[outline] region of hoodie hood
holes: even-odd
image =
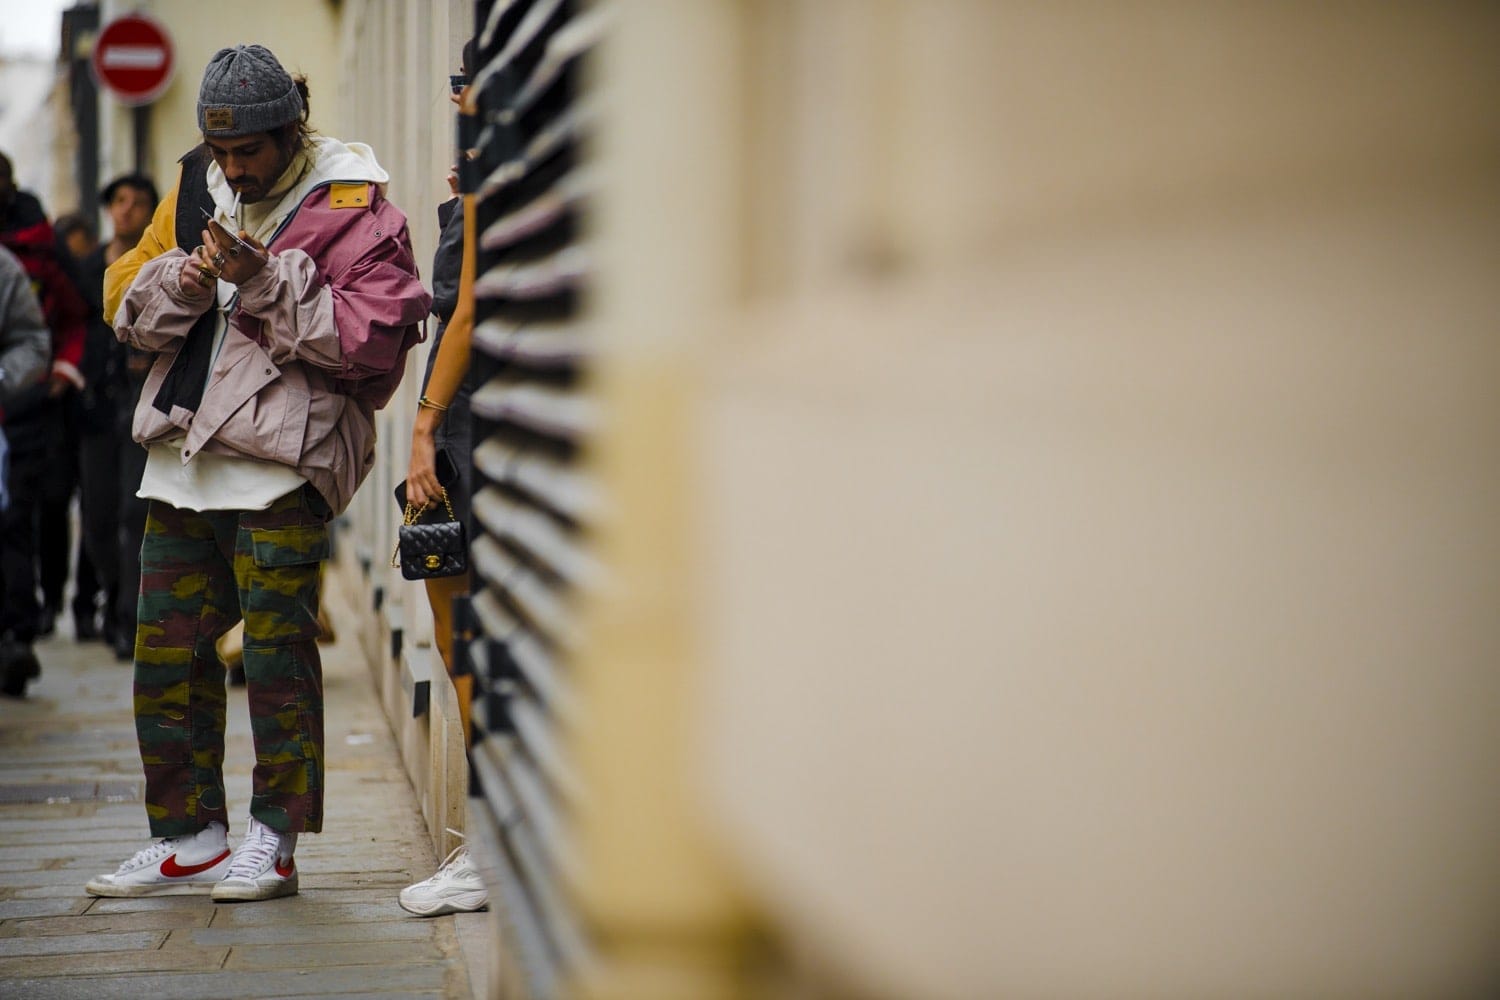
[[[315,187],[332,182],[363,182],[377,184],[384,195],[390,176],[379,164],[371,147],[361,142],[346,143],[330,137],[317,136],[310,139],[306,148],[295,157],[273,187],[269,197],[253,205],[240,205],[238,220],[231,215],[235,194],[217,163],[211,163],[207,170],[208,188],[216,209],[216,217],[230,229],[245,228],[258,240],[266,244],[287,217]]]

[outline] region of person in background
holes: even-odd
[[[72,469],[60,474],[58,457],[65,452],[67,394],[85,385],[81,369],[86,308],[57,250],[53,231],[36,196],[15,187],[12,161],[0,154],[0,243],[13,252],[27,272],[52,337],[52,364],[45,381],[14,395],[5,409],[4,428],[9,447],[9,506],[0,521],[0,572],[4,582],[0,606],[0,633],[12,648],[29,647],[36,637],[50,632],[65,580],[69,553],[66,539],[51,560],[39,560],[38,538],[42,536],[43,514],[50,504],[58,504],[55,494]],[[47,603],[39,604],[36,597],[39,578],[47,594]]]
[[[445,490],[456,517],[468,522],[472,487],[471,442],[469,399],[473,391],[469,363],[474,316],[474,282],[476,263],[473,196],[458,196],[456,168],[448,177],[454,197],[438,208],[441,234],[433,268],[434,311],[439,320],[414,423],[406,486],[408,500],[418,505],[439,501],[444,488],[437,478],[436,457],[440,449],[449,454],[459,475]],[[422,917],[484,909],[488,902],[487,890],[465,844],[452,851],[435,874],[402,890],[397,900],[403,908]],[[469,593],[469,579],[466,575],[425,580],[439,652],[455,687],[466,744],[469,739],[473,676],[455,670],[453,601]],[[476,51],[473,40],[464,46],[462,72],[451,99],[464,115],[474,112],[465,89]]]
[[[64,388],[57,404],[62,426],[60,446],[42,475],[42,493],[36,507],[36,569],[42,599],[37,616],[36,636],[43,637],[53,634],[67,586],[70,567],[76,566],[74,608],[93,607],[99,591],[95,574],[80,537],[75,562],[72,557],[71,503],[79,485],[79,434],[77,404],[78,390],[70,386]],[[79,212],[63,214],[53,223],[54,257],[67,279],[79,290],[78,260],[96,245],[92,223]],[[67,455],[71,460],[56,460]]]
[[[50,355],[50,337],[36,299],[31,290],[31,282],[21,262],[7,249],[0,247],[0,414],[11,397],[40,378],[46,370]]]
[[[59,216],[54,222],[54,233],[60,254],[66,254],[75,263],[82,260],[95,250],[98,244],[92,222],[83,213],[75,212]]]
[[[79,562],[74,608],[76,637],[82,639],[101,637],[120,660],[131,658],[135,632],[135,595],[138,588],[140,542],[145,520],[145,503],[135,497],[146,452],[129,437],[129,419],[138,394],[139,378],[133,385],[128,373],[133,355],[149,362],[149,356],[119,342],[104,315],[103,293],[106,268],[136,246],[144,234],[160,198],[153,182],[141,174],[124,174],[108,182],[98,197],[111,225],[111,237],[78,262],[80,289],[89,307],[88,330],[82,365],[87,385],[77,398],[75,423],[79,432],[79,473],[83,555]],[[92,565],[102,599],[99,610],[102,620],[96,623],[94,601],[85,601],[84,563]],[[121,589],[127,590],[129,600],[121,600]]]
[[[135,715],[152,843],[85,886],[89,894],[116,898],[205,889],[217,903],[262,900],[295,894],[300,882],[293,854],[300,834],[319,832],[324,820],[323,691],[317,620],[322,563],[329,555],[328,520],[346,508],[375,459],[375,411],[387,402],[402,377],[406,352],[421,339],[431,298],[418,280],[404,215],[384,197],[388,176],[367,146],[317,135],[307,126],[308,90],[262,45],[240,45],[215,52],[203,74],[196,111],[203,144],[183,156],[180,175],[139,244],[107,269],[104,308],[121,340],[155,356],[134,417],[133,434],[149,451],[139,493],[148,500],[135,650]],[[246,835],[231,853],[223,766],[228,689],[214,642],[243,616],[244,664],[255,759]]]
[[[85,453],[89,415],[86,398],[97,389],[89,358],[91,337],[86,334],[82,371],[85,386],[79,391],[67,393],[64,411],[64,452],[77,458],[74,463],[56,462],[47,497],[42,505],[39,538],[44,607],[59,609],[65,584],[72,500],[76,492],[80,500],[80,527],[73,567],[75,588],[72,603],[75,639],[84,640],[100,638],[96,609],[106,596],[105,580],[113,578],[113,572],[96,573],[88,538],[91,529],[90,514],[83,502],[83,485],[90,468],[90,456]],[[65,270],[89,308],[88,322],[94,321],[95,301],[88,296],[80,270],[83,261],[98,248],[93,222],[80,211],[59,215],[53,224],[57,254]],[[55,624],[56,614],[54,610],[46,612],[47,624]]]
[[[4,407],[11,398],[46,372],[50,355],[50,337],[24,267],[10,251],[0,245],[0,426],[3,422]],[[40,666],[29,644],[7,635],[0,637],[0,690],[7,696],[18,697],[24,694],[26,683],[40,674]],[[8,442],[0,428],[0,514],[8,508]]]
[[[0,246],[0,423],[3,423],[4,406],[10,397],[40,377],[46,370],[50,352],[49,335],[23,265],[10,251]],[[2,430],[0,430],[0,513],[8,506],[8,495],[6,490],[8,446]],[[4,687],[7,695],[12,693],[8,652],[0,649],[0,671],[4,672]],[[20,680],[24,691],[24,682],[28,677]]]

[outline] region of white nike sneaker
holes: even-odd
[[[292,895],[298,893],[298,877],[293,856],[297,833],[280,833],[251,816],[245,838],[235,851],[224,878],[212,888],[211,897],[215,902],[257,901]]]
[[[131,897],[208,891],[229,872],[231,853],[228,846],[226,829],[222,823],[212,822],[196,835],[165,838],[140,851],[121,865],[115,873],[98,876],[87,883],[85,889],[91,895],[103,897]]]
[[[466,845],[459,845],[448,857],[433,876],[403,889],[398,896],[398,902],[407,911],[420,916],[436,916],[459,912],[471,912],[484,909],[488,902],[488,894],[478,869],[471,858]]]

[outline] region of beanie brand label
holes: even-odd
[[[217,107],[209,107],[204,109],[204,122],[206,131],[218,131],[233,128],[234,122],[233,107],[219,106]]]

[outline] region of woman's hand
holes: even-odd
[[[425,503],[440,500],[442,490],[435,469],[436,451],[433,430],[423,426],[419,410],[419,418],[413,430],[411,453],[406,481],[407,501],[421,508]]]

